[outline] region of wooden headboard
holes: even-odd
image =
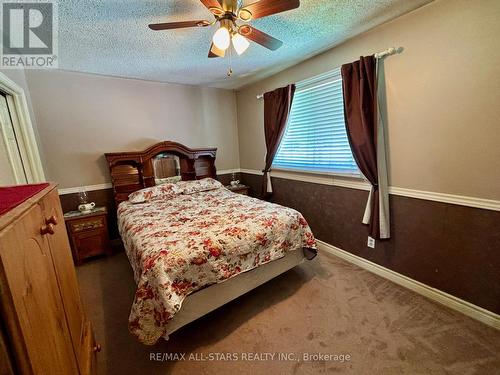
[[[127,200],[130,193],[148,187],[155,185],[155,181],[153,160],[158,154],[167,153],[175,155],[179,157],[180,167],[180,172],[182,180],[193,180],[208,177],[216,178],[215,158],[216,158],[216,148],[191,149],[181,144],[170,141],[165,141],[155,144],[143,151],[105,153],[106,159],[109,165],[115,200],[117,205],[121,202]]]

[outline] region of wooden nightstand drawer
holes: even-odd
[[[247,195],[249,195],[249,188],[247,187],[245,188],[243,188],[238,190],[232,191],[238,194]]]
[[[105,219],[102,215],[101,217],[94,217],[86,219],[75,220],[75,221],[69,223],[69,229],[71,233],[75,233],[83,231],[97,229],[106,227],[105,226]]]
[[[82,263],[85,259],[99,255],[111,253],[107,227],[107,210],[103,207],[98,207],[90,213],[85,214],[74,211],[65,214],[65,220],[68,231],[74,262],[78,265]]]
[[[84,259],[90,257],[102,254],[107,242],[106,235],[102,230],[96,230],[88,231],[89,230],[76,233],[73,236],[74,245],[78,251],[78,255],[80,259]]]
[[[227,185],[226,188],[231,191],[235,193],[245,195],[249,195],[249,186],[241,184],[236,186]]]

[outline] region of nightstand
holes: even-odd
[[[235,193],[245,195],[249,195],[249,186],[242,184],[240,184],[236,186],[228,185],[226,187],[227,189]]]
[[[96,207],[89,213],[82,213],[78,211],[71,211],[64,214],[65,221],[72,251],[74,262],[77,265],[82,264],[85,259],[103,254],[110,255],[111,249],[108,235],[107,220],[107,211],[105,207]]]

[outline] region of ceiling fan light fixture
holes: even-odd
[[[221,26],[215,33],[213,36],[213,42],[217,48],[222,49],[220,50],[225,50],[229,47],[231,39],[230,34],[227,28],[223,26]]]
[[[271,51],[276,50],[282,46],[283,42],[262,31],[250,25],[248,21],[254,20],[298,8],[301,0],[249,0],[250,4],[243,5],[244,0],[199,0],[212,14],[215,18],[212,22],[207,20],[195,20],[157,23],[148,25],[151,30],[164,30],[199,27],[205,27],[215,25],[217,28],[212,38],[212,41],[207,58],[224,57],[227,49],[230,53],[231,42],[236,53],[241,55],[248,49],[250,42],[256,43]],[[229,56],[231,59],[231,52]]]
[[[234,34],[232,37],[232,43],[234,48],[238,55],[240,55],[244,53],[249,46],[249,42],[246,38],[239,34]]]

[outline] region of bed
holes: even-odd
[[[300,213],[292,209],[231,192],[215,179],[215,149],[192,150],[172,142],[163,142],[154,146],[154,152],[122,153],[106,154],[110,167],[118,210],[118,225],[125,249],[134,273],[137,289],[129,318],[129,331],[143,343],[151,346],[162,337],[166,339],[179,328],[301,263],[306,258],[310,259],[316,255],[315,239],[307,223]],[[155,181],[169,177],[154,175],[157,155],[162,155],[161,170],[176,170],[183,181],[155,186]],[[167,154],[176,158],[172,163],[180,168],[168,168]]]

